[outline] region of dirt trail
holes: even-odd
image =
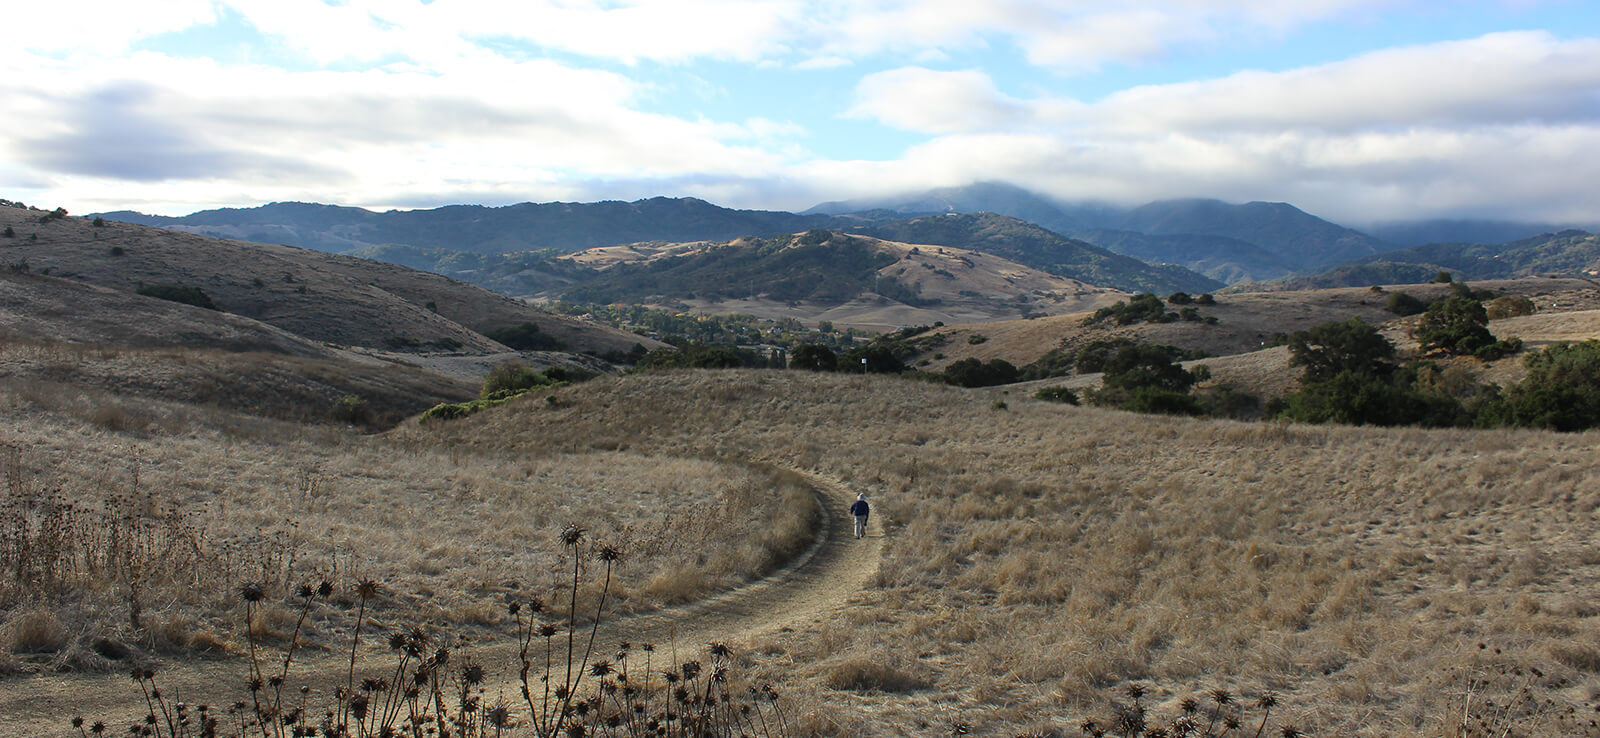
[[[814,544],[786,568],[751,584],[685,605],[603,623],[596,641],[596,653],[608,656],[621,640],[655,643],[660,650],[674,644],[682,658],[701,653],[710,641],[738,642],[787,626],[798,627],[826,619],[873,578],[881,561],[882,536],[879,524],[870,524],[867,539],[855,539],[846,510],[855,495],[835,481],[803,474],[817,491],[825,515]],[[78,735],[69,722],[74,715],[106,720],[111,731],[122,734],[128,722],[145,713],[144,699],[136,685],[122,672],[107,674],[75,675],[47,674],[0,681],[0,737]],[[219,708],[248,696],[243,687],[247,665],[241,658],[212,661],[189,661],[159,670],[156,680],[163,690],[195,703],[208,700]],[[506,680],[515,678],[518,666],[515,645],[509,637],[488,645],[461,650],[480,662],[508,696],[517,692]],[[305,681],[294,676],[344,674],[346,653],[298,654],[288,682],[296,688]],[[358,678],[394,661],[381,645],[382,633],[365,639],[357,669]],[[329,702],[313,695],[313,705]],[[318,692],[330,687],[312,682]]]

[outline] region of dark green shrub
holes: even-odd
[[[551,366],[543,370],[542,374],[553,383],[578,383],[585,382],[599,375],[595,372],[576,367],[560,366]]]
[[[967,343],[970,345],[976,345],[984,343],[989,340],[987,336],[982,334],[970,334],[967,339]]]
[[[1491,300],[1485,304],[1486,315],[1491,320],[1530,315],[1536,312],[1536,307],[1533,301],[1525,296],[1502,296]]]
[[[1034,397],[1041,400],[1074,405],[1078,405],[1080,401],[1077,393],[1068,387],[1059,386],[1045,387],[1035,392]]]
[[[1103,371],[1106,363],[1115,352],[1123,347],[1133,345],[1131,339],[1119,338],[1099,340],[1092,342],[1078,351],[1074,358],[1074,363],[1079,374],[1089,374]]]
[[[1429,427],[1445,427],[1463,424],[1467,420],[1460,404],[1451,397],[1415,390],[1413,371],[1397,372],[1384,376],[1345,371],[1328,380],[1309,384],[1285,398],[1275,414],[1280,419],[1311,423],[1336,423],[1352,425],[1421,425]]]
[[[533,322],[525,322],[515,326],[485,331],[485,336],[515,350],[523,351],[530,350],[558,350],[563,348],[563,343],[553,335],[544,332]],[[435,310],[433,303],[429,302],[429,310]]]
[[[1084,325],[1094,325],[1111,318],[1117,325],[1129,325],[1141,322],[1154,322],[1159,323],[1172,322],[1178,319],[1177,313],[1166,313],[1163,301],[1152,293],[1141,293],[1134,296],[1127,302],[1119,302],[1112,306],[1101,308],[1084,320]]]
[[[742,351],[726,345],[691,342],[676,348],[664,348],[650,351],[636,363],[636,367],[643,370],[686,368],[735,368],[745,366],[765,366],[765,359],[747,351]]]
[[[1469,297],[1452,296],[1431,304],[1417,326],[1415,336],[1423,350],[1439,350],[1454,354],[1463,355],[1475,354],[1481,348],[1494,345],[1496,340],[1487,328],[1488,318],[1482,303]]]
[[[1528,377],[1506,389],[1501,397],[1487,404],[1480,412],[1475,424],[1486,427],[1509,425],[1573,432],[1600,426],[1600,339],[1580,343],[1558,343],[1524,357]]]
[[[485,378],[480,388],[480,399],[501,398],[533,388],[553,384],[553,380],[544,374],[536,372],[524,364],[514,361],[501,364],[493,368]]]
[[[1424,312],[1427,308],[1427,304],[1415,297],[1403,291],[1397,291],[1390,294],[1386,301],[1386,310],[1400,316],[1409,316]]]
[[[213,310],[220,310],[201,289],[195,286],[167,283],[140,285],[136,290],[137,294]]]
[[[367,402],[362,398],[356,395],[344,395],[334,402],[333,415],[335,420],[351,425],[364,424],[371,420],[372,414]]]
[[[1021,380],[1026,381],[1070,375],[1074,366],[1075,354],[1062,349],[1053,349],[1035,361],[1021,368]]]
[[[126,253],[124,248],[120,246],[112,246],[108,251],[109,256],[120,257],[125,255]]]
[[[885,373],[898,374],[906,369],[903,362],[889,347],[878,344],[870,344],[866,346],[859,346],[846,351],[839,359],[839,370],[851,372],[864,370],[869,373]]]
[[[1194,383],[1194,376],[1174,361],[1172,355],[1162,346],[1135,344],[1120,348],[1105,364],[1103,382],[1108,387],[1132,390],[1148,387],[1171,391],[1186,392]]]
[[[1302,382],[1325,381],[1345,372],[1376,376],[1385,374],[1391,369],[1395,351],[1394,347],[1377,329],[1358,318],[1353,317],[1346,321],[1328,323],[1291,334],[1287,340],[1291,353],[1290,366],[1305,366]]]
[[[3,236],[7,238],[15,238],[15,231],[13,227],[8,225],[5,228],[3,232]]]
[[[451,420],[467,416],[474,412],[473,403],[441,403],[426,411],[419,417],[419,423],[424,424],[435,421]]]
[[[1442,283],[1447,284],[1453,282],[1453,275],[1447,271],[1439,271],[1431,281],[1433,283]]]
[[[1168,304],[1177,305],[1189,305],[1194,303],[1195,299],[1189,294],[1180,291],[1169,295],[1166,300]]]
[[[983,387],[1015,383],[1019,378],[1020,373],[1015,366],[1001,359],[993,359],[986,363],[974,358],[969,358],[954,362],[946,368],[944,373],[947,382],[964,387]]]
[[[1245,419],[1257,417],[1261,414],[1262,404],[1258,396],[1237,390],[1230,386],[1221,386],[1200,399],[1207,415],[1236,419]]]
[[[802,344],[795,347],[791,353],[789,364],[790,368],[814,371],[835,371],[838,367],[838,357],[832,350],[825,346],[818,344]]]
[[[1195,301],[1197,305],[1208,306],[1215,305],[1216,301],[1213,295],[1209,293],[1205,293],[1198,296]]]
[[[93,219],[92,223],[93,227],[100,228],[104,227],[106,224],[102,217],[97,216]]]

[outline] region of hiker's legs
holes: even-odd
[[[859,515],[855,517],[855,535],[858,539],[864,536],[868,517],[866,516]]]

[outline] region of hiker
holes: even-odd
[[[865,536],[867,523],[870,512],[870,507],[864,493],[859,493],[857,500],[850,506],[850,513],[855,517],[855,537],[860,538]]]

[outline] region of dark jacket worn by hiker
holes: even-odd
[[[850,506],[850,513],[854,516],[865,517],[869,515],[870,509],[868,501],[859,499]]]

